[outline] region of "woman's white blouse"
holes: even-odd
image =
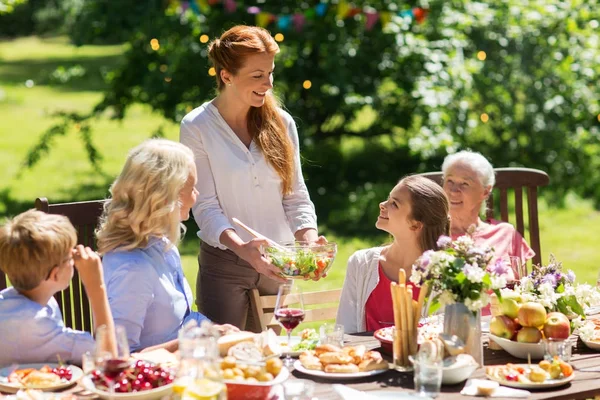
[[[180,142],[191,148],[194,153],[198,177],[197,187],[199,194],[192,211],[199,229],[198,236],[210,246],[226,249],[219,241],[220,235],[227,229],[234,229],[245,242],[252,238],[248,233],[232,224],[231,219],[235,217],[264,235],[276,241],[294,241],[294,232],[306,228],[317,228],[316,214],[302,175],[299,150],[299,141],[296,126],[291,116],[283,110],[279,110],[285,122],[295,150],[295,172],[292,194],[282,195],[281,180],[274,169],[268,164],[254,140],[248,149],[228,125],[212,102],[208,102],[188,113],[182,121],[180,131]]]

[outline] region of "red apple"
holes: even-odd
[[[516,325],[514,321],[510,318],[504,315],[499,315],[492,318],[490,322],[490,331],[493,335],[507,339],[511,339],[516,331]]]
[[[549,339],[567,339],[570,335],[570,322],[566,315],[559,312],[552,312],[547,315],[546,322],[543,329],[544,336]]]
[[[545,324],[546,320],[546,310],[541,304],[533,302],[529,302],[522,305],[518,312],[518,319],[520,324],[524,327],[534,327],[536,328],[541,327]]]
[[[541,331],[537,328],[531,327],[524,327],[520,329],[517,335],[517,341],[521,343],[538,343],[542,339],[542,335]]]

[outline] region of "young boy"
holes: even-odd
[[[94,340],[89,333],[71,329],[64,326],[61,312],[53,295],[68,287],[74,272],[73,267],[77,268],[92,308],[95,327],[107,325],[109,337],[114,338],[114,325],[106,294],[101,261],[98,255],[89,248],[79,245],[75,248],[77,238],[76,231],[67,217],[29,210],[6,222],[0,229],[0,268],[8,277],[13,286],[0,292],[0,367],[16,363],[53,362],[60,360],[71,363],[81,364],[83,352],[94,350]]]

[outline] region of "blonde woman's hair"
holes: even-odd
[[[100,219],[100,225],[96,233],[98,241],[98,251],[103,254],[114,249],[129,250],[146,246],[151,236],[166,236],[173,246],[179,241],[183,226],[180,221],[180,193],[188,178],[191,170],[195,168],[193,152],[185,145],[165,139],[150,139],[130,151],[122,171],[110,188],[111,198],[105,204],[103,214]]]
[[[75,229],[67,217],[60,215],[54,215],[35,210],[29,210],[11,219],[8,219],[0,229],[0,269],[7,275],[15,289],[22,291],[31,290],[35,288],[49,276],[51,270],[62,263],[70,254],[77,242],[77,235]]]

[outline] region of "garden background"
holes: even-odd
[[[541,189],[540,224],[543,261],[552,253],[582,281],[595,282],[600,266],[599,240],[600,206],[600,92],[597,85],[600,70],[599,9],[597,0],[409,1],[220,1],[0,0],[0,215],[9,216],[32,207],[35,197],[46,196],[52,203],[104,198],[129,149],[150,136],[161,136],[178,141],[178,123],[186,112],[214,96],[214,80],[206,55],[206,43],[237,23],[264,25],[280,41],[281,53],[276,60],[275,90],[297,122],[301,139],[304,175],[319,216],[320,230],[339,245],[339,252],[330,276],[319,282],[303,282],[308,291],[342,287],[347,258],[358,249],[383,243],[389,238],[374,228],[380,202],[403,174],[438,170],[446,153],[468,148],[484,153],[496,167],[519,166],[543,169],[550,175],[550,186]],[[180,248],[187,278],[195,286],[198,244],[192,219]]]

